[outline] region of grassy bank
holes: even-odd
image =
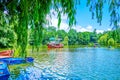
[[[13,50],[10,48],[0,48],[0,51],[9,50]]]

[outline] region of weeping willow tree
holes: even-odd
[[[42,34],[43,28],[48,22],[46,18],[46,17],[50,12],[50,10],[54,9],[58,14],[57,13],[58,21],[58,27],[60,26],[61,20],[61,14],[66,14],[68,18],[69,24],[70,27],[75,24],[76,24],[75,16],[76,12],[76,5],[79,4],[80,4],[80,0],[0,0],[0,14],[4,14],[10,17],[8,20],[9,20],[11,26],[12,25],[14,28],[14,30],[17,36],[17,41],[15,49],[15,56],[18,57],[26,57],[27,55],[27,50],[26,50],[28,42],[28,29],[31,28],[33,35],[34,42],[34,46],[38,49],[42,39]],[[119,13],[120,0],[87,0],[87,5],[92,13],[92,16],[93,18],[96,13],[97,22],[101,24],[102,18],[102,11],[104,4],[108,4],[109,6],[109,10],[111,18],[111,23],[115,26],[117,26],[118,22],[120,22]],[[31,27],[28,27],[29,26]]]
[[[33,35],[34,39],[34,45],[38,50],[39,48],[39,46],[42,39],[42,34],[43,26],[47,24],[46,16],[49,14],[51,9],[53,9],[58,12],[58,26],[60,26],[61,18],[61,13],[67,14],[68,15],[69,25],[72,26],[75,22],[75,4],[74,0],[43,0],[0,0],[0,10],[1,14],[4,14],[10,16],[10,19],[8,19],[13,26],[14,26],[14,30],[17,35],[17,45],[15,49],[15,57],[26,57],[27,55],[27,50],[26,50],[28,42],[28,24],[32,30]]]

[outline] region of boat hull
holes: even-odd
[[[48,48],[63,48],[63,44],[48,44],[48,46],[47,44]]]
[[[12,57],[13,51],[11,50],[7,50],[5,51],[1,51],[0,54],[0,58],[7,58]]]
[[[31,63],[35,60],[33,59],[35,58],[29,57],[25,58],[0,58],[0,61],[4,62],[9,65],[19,64],[26,63]]]

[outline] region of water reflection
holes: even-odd
[[[55,80],[120,80],[120,50],[116,49],[111,50],[106,48],[73,48],[69,49],[65,48],[67,49],[54,49],[43,51],[38,52],[40,53],[31,53],[30,57],[31,56],[33,56],[35,59],[34,65],[27,65],[23,68],[24,67],[16,69],[16,72],[13,68],[11,71],[12,75],[11,77],[11,80],[14,80],[15,78],[18,80]],[[17,75],[16,73],[17,71]]]

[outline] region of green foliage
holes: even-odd
[[[108,41],[108,46],[114,46],[115,44],[115,42],[113,38],[110,38]]]
[[[95,30],[91,33],[90,38],[90,42],[97,43],[98,37],[96,31],[96,29],[93,29]]]
[[[77,40],[77,34],[76,30],[72,29],[70,31],[69,29],[68,36],[69,39],[68,44],[71,45],[75,44]]]
[[[53,38],[51,37],[55,38],[57,34],[56,29],[55,27],[51,26],[47,28],[44,28],[43,30],[43,34],[44,36],[42,38],[42,44],[44,44],[44,45],[48,43],[50,38]]]
[[[88,45],[90,41],[90,34],[92,33],[88,32],[79,32],[78,35],[77,40],[79,45]]]
[[[108,40],[108,34],[106,34],[108,33],[104,34],[100,37],[98,41],[100,45],[107,46],[108,42],[107,44]]]
[[[69,40],[68,36],[65,36],[63,42],[62,43],[66,46],[68,46],[68,40]]]
[[[115,30],[108,31],[102,34],[100,38],[99,37],[98,41],[101,45],[108,46],[117,46],[115,45],[120,43],[120,41],[119,43],[120,37],[120,31],[119,33],[120,29],[119,28]]]
[[[47,29],[43,29],[43,36],[44,34],[42,41],[43,46],[44,45],[48,43],[49,39],[49,33],[48,35],[49,31],[48,33]]]
[[[118,43],[120,43],[120,29],[118,27],[118,29],[111,31],[111,37]]]
[[[11,23],[10,25],[7,18],[6,17],[8,16],[4,15],[1,15],[0,29],[0,48],[9,48],[7,47],[12,48],[14,48],[15,43],[16,45],[16,40],[17,38],[13,28],[11,25]],[[7,25],[6,23],[7,21]]]
[[[57,33],[58,37],[62,39],[62,42],[65,38],[66,35],[67,37],[67,33],[63,30],[58,30]]]
[[[117,41],[115,42],[120,43],[120,28],[119,28],[116,30],[117,34]]]

